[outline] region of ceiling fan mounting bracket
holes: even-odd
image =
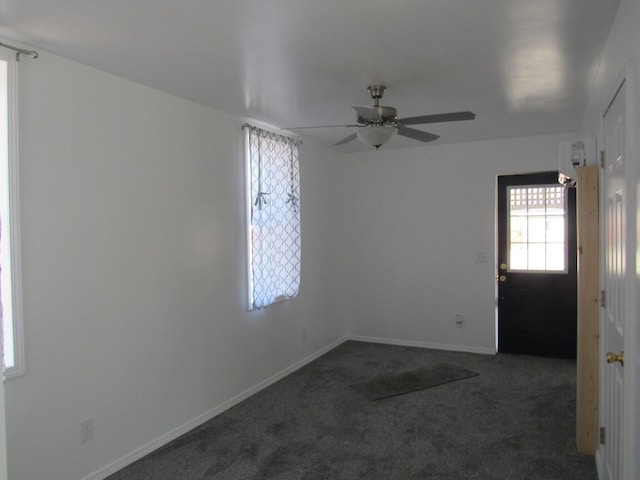
[[[382,98],[386,89],[386,86],[381,84],[375,84],[368,86],[367,89],[372,98],[376,101],[376,106],[378,105],[378,101]]]

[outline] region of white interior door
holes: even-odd
[[[609,355],[608,361],[603,355],[601,373],[601,425],[604,430],[599,451],[601,480],[623,480],[624,398],[624,367],[620,357],[624,349],[625,324],[633,313],[633,296],[628,293],[629,278],[635,270],[633,236],[633,207],[630,203],[633,198],[630,191],[633,183],[626,178],[630,173],[627,163],[626,146],[626,84],[622,83],[603,119],[604,153],[604,280],[605,298],[602,319],[602,352]]]

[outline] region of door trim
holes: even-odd
[[[625,288],[628,293],[627,314],[625,325],[624,346],[625,357],[624,378],[622,451],[623,465],[623,480],[640,478],[640,456],[636,455],[640,448],[640,379],[640,356],[639,352],[640,336],[640,328],[636,312],[640,312],[640,266],[636,260],[640,258],[640,242],[636,241],[636,225],[640,225],[640,205],[638,195],[640,180],[640,139],[636,138],[636,133],[640,127],[640,104],[638,63],[634,60],[628,59],[601,111],[600,126],[600,145],[604,144],[604,117],[621,86],[626,82],[626,153],[628,160],[627,165],[631,171],[626,175],[625,193],[631,196],[628,201],[627,221],[631,223],[626,239],[628,254],[634,257],[635,269],[630,270],[625,279]],[[602,370],[607,366],[604,360],[605,347],[601,330],[599,349],[600,365],[599,400],[603,401],[604,388]],[[600,235],[600,282],[603,286],[605,261],[605,222],[601,222]],[[604,219],[604,179],[605,175],[600,175],[600,216]],[[599,478],[603,478],[603,463],[602,452],[600,448],[596,454],[596,462]],[[600,308],[600,325],[602,330],[604,309]]]
[[[640,223],[639,185],[640,181],[640,140],[637,134],[640,124],[640,105],[638,63],[634,60],[627,60],[625,67],[625,80],[627,84],[627,154],[633,169],[633,174],[630,181],[633,185],[634,203],[634,230],[630,235],[635,243],[635,262],[636,268],[635,275],[630,280],[631,297],[634,303],[631,318],[626,326],[624,343],[625,349],[625,398],[625,422],[623,458],[627,459],[624,463],[624,479],[631,479],[640,478],[640,457],[637,453],[640,449],[640,379],[640,354],[639,350],[640,338],[640,327],[638,323],[638,313],[640,313],[640,266],[637,261],[640,257],[640,244],[636,238],[637,227]]]

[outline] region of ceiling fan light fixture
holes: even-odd
[[[398,129],[392,126],[378,125],[371,125],[359,128],[356,133],[356,134],[359,139],[366,144],[374,146],[377,150],[378,148],[392,139],[397,135]]]

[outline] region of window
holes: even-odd
[[[298,293],[300,281],[301,243],[300,232],[300,182],[298,157],[299,143],[293,139],[262,130],[245,124],[247,186],[249,281],[249,309],[260,309],[281,300],[294,298]]]
[[[24,368],[22,342],[21,303],[18,222],[17,162],[16,105],[16,66],[15,53],[0,51],[0,269],[0,283],[2,314],[3,351],[4,373],[7,378],[21,374]]]
[[[564,186],[547,186],[517,187],[509,187],[508,191],[509,209],[509,265],[511,270],[540,271],[566,271],[565,220],[565,205]]]

